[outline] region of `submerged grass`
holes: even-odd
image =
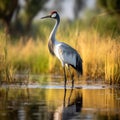
[[[95,79],[95,80],[99,78],[104,79],[109,83],[111,84],[116,83],[120,84],[120,48],[119,35],[117,39],[117,40],[108,36],[103,36],[101,37],[99,33],[94,29],[93,28],[85,30],[79,30],[79,23],[77,23],[75,27],[74,25],[71,29],[69,25],[67,25],[66,30],[63,34],[63,32],[65,28],[64,26],[60,27],[57,34],[57,39],[61,41],[65,42],[69,44],[76,49],[80,54],[83,60],[83,64],[84,76],[88,79]],[[9,64],[10,74],[16,73],[18,71],[24,72],[28,71],[32,74],[51,73],[62,74],[62,68],[60,63],[56,58],[51,56],[49,53],[47,45],[47,38],[42,35],[35,39],[31,38],[25,44],[22,39],[22,38],[17,42],[13,44],[9,41],[7,44],[7,63]],[[0,49],[1,49],[5,49],[1,47],[3,45],[3,41],[7,38],[5,36],[0,38]],[[4,66],[3,61],[0,61],[0,72]],[[46,33],[48,38],[51,29],[47,29]],[[6,51],[3,50],[4,51],[0,53],[2,54]],[[44,32],[46,28],[47,27],[45,27]],[[2,36],[1,32],[0,36]],[[43,29],[43,24],[42,27]]]

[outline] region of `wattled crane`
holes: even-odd
[[[56,12],[58,11],[55,11],[51,12],[51,14],[41,18],[42,19],[47,18],[51,18],[56,20],[56,23],[50,35],[48,45],[49,50],[52,55],[57,57],[60,61],[62,65],[64,72],[64,80],[65,78],[64,82],[65,90],[66,88],[66,84],[67,80],[66,75],[65,65],[69,66],[68,67],[68,71],[69,69],[70,74],[72,81],[72,86],[73,88],[74,80],[72,78],[73,78],[70,71],[70,66],[71,66],[79,73],[77,74],[81,74],[81,76],[83,72],[82,65],[82,60],[78,52],[73,48],[67,44],[66,43],[57,41],[55,36],[56,34],[56,32],[60,22],[60,17],[58,13]]]

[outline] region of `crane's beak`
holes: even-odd
[[[46,15],[48,16],[41,17],[41,19],[50,18],[50,15]]]

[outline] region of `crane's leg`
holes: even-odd
[[[66,88],[64,88],[64,95],[63,104],[63,108],[65,108],[66,104],[66,91],[67,93]]]
[[[70,104],[70,100],[73,92],[73,87],[70,92],[70,94],[68,100],[68,106]]]
[[[68,68],[70,75],[72,82],[72,90],[74,86],[74,81],[73,77],[75,77],[71,74],[70,67],[69,65]]]
[[[66,94],[66,85],[67,79],[66,75],[65,66],[63,66],[64,74],[64,100],[63,105],[65,108],[65,104]]]
[[[71,72],[70,67],[68,64],[68,69],[72,82],[72,88],[68,99],[68,103],[69,105],[70,101],[73,91],[74,84],[74,80],[73,77],[74,77]]]
[[[64,71],[64,87],[66,90],[66,84],[67,80],[66,73],[65,66],[63,67]]]

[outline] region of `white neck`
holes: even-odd
[[[60,22],[60,18],[59,20],[58,18],[53,29],[50,35],[49,40],[51,40],[53,43],[57,40],[55,38],[56,32]]]
[[[54,27],[50,35],[48,45],[49,50],[52,55],[55,55],[54,51],[54,47],[56,43],[58,43],[56,39],[55,38],[56,33],[60,20],[59,18],[58,18]]]

